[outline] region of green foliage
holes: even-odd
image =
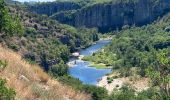
[[[14,100],[16,94],[14,90],[10,88],[8,88],[5,86],[6,82],[4,79],[0,79],[0,99],[3,100]]]
[[[71,0],[70,2],[78,3],[79,5],[84,6],[90,6],[96,4],[111,3],[109,2],[116,3],[134,3],[139,1],[137,0]],[[70,0],[55,0],[58,2],[67,2]]]
[[[7,62],[5,61],[1,61],[0,59],[0,70],[5,68],[7,66]]]
[[[130,76],[131,74],[130,69],[133,67],[139,67],[140,71],[138,71],[141,76],[145,76],[146,75],[145,70],[147,67],[154,64],[156,60],[156,58],[155,54],[159,53],[159,50],[165,50],[165,52],[167,52],[170,46],[170,40],[169,31],[168,33],[165,29],[169,26],[170,19],[170,15],[169,14],[167,15],[157,23],[153,23],[153,24],[141,27],[133,27],[124,29],[117,33],[117,34],[114,38],[113,36],[112,43],[108,46],[106,47],[102,50],[92,55],[93,56],[86,57],[83,59],[88,60],[97,63],[103,63],[109,66],[112,66],[114,70],[115,69],[119,69],[123,76]]]
[[[126,100],[137,100],[135,95],[135,91],[129,87],[127,86],[125,86],[123,87],[118,91],[115,92],[115,91],[111,94],[110,99],[111,100],[125,100],[126,97]]]
[[[63,63],[65,62],[61,62],[58,64],[54,65],[50,67],[50,70],[49,70],[52,75],[56,77],[58,76],[62,76],[67,74],[68,68],[69,67],[65,64]]]
[[[91,94],[93,99],[94,100],[108,100],[108,93],[106,89],[104,88],[93,86],[87,85],[86,84],[83,88],[84,91]]]
[[[112,83],[113,79],[118,77],[116,76],[112,76],[114,77],[107,77],[107,82],[108,84]]]
[[[159,54],[158,52],[156,55],[156,61],[154,65],[150,67],[146,70],[147,74],[151,79],[152,86],[158,86],[160,89],[160,95],[157,95],[158,98],[166,100],[170,99],[170,93],[169,89],[170,89],[169,87],[170,83],[170,53],[168,48],[168,50],[164,49],[166,50],[161,50]]]
[[[149,88],[148,90],[143,91],[139,93],[138,94],[137,98],[135,99],[140,100],[157,100],[158,99],[156,95],[159,93],[159,89],[155,88],[151,88],[153,87]],[[162,100],[161,98],[160,100]]]
[[[58,80],[62,83],[70,86],[77,90],[82,90],[83,86],[81,81],[77,79],[67,75],[60,77],[58,77]]]
[[[134,89],[131,87],[127,85],[128,86],[124,86],[118,90],[114,90],[111,95],[110,94],[109,100],[126,100],[124,99],[129,100],[167,100],[169,99],[158,98],[160,99],[158,99],[157,94],[159,94],[160,90],[159,92],[159,89],[155,88],[150,88],[147,90],[140,92],[136,93]]]
[[[90,85],[86,85],[82,84],[82,82],[80,80],[73,78],[70,76],[62,76],[64,77],[59,77],[59,81],[63,83],[73,87],[75,89],[79,91],[85,91],[86,93],[90,93],[91,94],[93,99],[96,100],[108,100],[108,95],[107,90],[103,88]]]
[[[8,47],[11,49],[15,50],[13,51],[18,51],[19,49],[18,45],[14,44],[10,44]]]
[[[69,59],[71,53],[76,51],[82,48],[84,48],[90,45],[94,42],[98,40],[98,33],[96,29],[89,29],[85,28],[77,29],[71,26],[61,24],[56,21],[49,18],[48,16],[35,14],[28,12],[23,8],[25,7],[15,5],[8,7],[11,9],[15,9],[13,10],[15,11],[11,10],[10,15],[4,3],[2,3],[3,7],[2,12],[5,11],[5,12],[2,17],[3,17],[2,21],[0,21],[4,23],[1,24],[3,33],[5,31],[5,34],[2,36],[9,36],[6,38],[2,38],[2,42],[3,42],[10,48],[16,51],[22,51],[23,57],[31,62],[36,62],[40,64],[46,71],[53,70],[53,75],[57,75],[57,70],[67,70],[66,65],[66,63]],[[25,28],[25,33],[24,33],[21,38],[19,35],[15,35],[15,33],[21,33],[16,31],[22,31],[19,22],[20,24],[19,20],[20,18]],[[4,30],[5,28],[9,28],[12,27],[13,30],[7,29],[7,31]],[[62,67],[55,67],[58,66],[59,66],[62,65]],[[67,73],[65,72],[67,71],[63,72],[61,73]],[[53,65],[57,65],[54,67]],[[10,17],[13,16],[15,17]]]
[[[1,34],[3,32],[7,33],[4,35],[8,35],[11,36],[15,34],[20,35],[22,35],[24,31],[23,28],[23,27],[20,22],[18,18],[17,17],[13,17],[10,15],[9,15],[7,7],[5,5],[4,1],[2,0],[0,2],[0,30]]]

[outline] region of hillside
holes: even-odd
[[[51,77],[40,68],[40,66],[36,65],[29,64],[28,62],[24,61],[20,55],[12,51],[1,46],[0,47],[0,61],[6,62],[7,64],[7,66],[3,69],[1,69],[0,73],[0,77],[7,80],[7,86],[11,87],[12,88],[16,91],[16,99],[19,100],[33,100],[37,99],[42,100],[91,100],[90,95],[88,95],[84,93],[75,92],[71,87],[62,85],[57,81]]]
[[[0,100],[55,100],[128,100],[170,100],[170,0],[56,0],[55,2],[21,3],[17,2],[0,0]],[[100,32],[106,33],[102,35]]]
[[[78,51],[79,49],[84,48],[90,45],[94,42],[98,40],[98,34],[97,30],[93,29],[89,29],[85,28],[77,29],[73,27],[67,25],[61,24],[54,20],[52,20],[46,16],[41,16],[37,14],[34,14],[26,10],[25,7],[19,6],[11,6],[13,5],[9,6],[9,12],[10,12],[12,16],[18,16],[18,22],[21,21],[21,22],[23,33],[22,35],[5,36],[0,36],[1,43],[5,46],[6,46],[21,54],[23,58],[33,63],[37,63],[39,64],[47,71],[49,70],[51,66],[57,64],[62,63],[64,66],[66,62],[67,62],[69,57],[70,57],[72,52]],[[12,35],[19,32],[12,31]]]
[[[35,14],[33,14],[25,9],[25,6],[19,5],[15,5],[11,4],[7,6],[4,1],[0,0],[0,45],[1,43],[0,52],[1,50],[0,56],[1,78],[6,79],[7,81],[7,86],[13,88],[12,90],[16,91],[16,99],[27,100],[32,100],[37,99],[44,100],[51,99],[49,100],[63,99],[70,100],[74,99],[78,100],[83,99],[87,100],[91,99],[91,95],[86,95],[83,90],[79,91],[69,86],[65,86],[55,80],[62,76],[67,76],[68,71],[68,67],[66,64],[71,53],[75,51],[90,45],[92,43],[97,40],[98,35],[96,30],[92,29],[77,29],[73,27],[66,25],[61,24],[56,21],[50,19],[46,16],[42,16]],[[11,92],[9,87],[9,95],[8,92],[8,88],[4,87],[5,81],[0,79],[1,86],[0,91],[0,99],[4,99],[3,94],[10,99],[10,96],[15,92]]]
[[[62,23],[68,24],[77,27],[81,27],[85,26],[89,28],[96,27],[98,28],[100,32],[106,32],[111,31],[116,29],[120,29],[125,25],[134,26],[132,25],[140,26],[144,25],[149,24],[154,21],[158,18],[164,15],[169,11],[170,11],[170,1],[168,0],[156,0],[158,1],[150,0],[121,0],[123,1],[115,0],[101,0],[95,1],[97,0],[88,1],[88,0],[83,2],[81,1],[79,2],[75,0],[73,3],[73,1],[61,2],[46,3],[40,4],[36,4],[32,7],[33,6],[30,7],[31,11],[41,14],[46,14],[57,20]],[[80,6],[75,8],[74,6],[75,4]],[[71,2],[68,7],[68,2]],[[51,14],[48,13],[50,12]]]

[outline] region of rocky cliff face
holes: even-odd
[[[170,0],[139,0],[136,2],[125,2],[111,3],[95,4],[91,6],[81,8],[81,9],[76,10],[76,12],[68,14],[68,11],[64,12],[60,12],[52,16],[52,18],[53,18],[59,21],[59,22],[75,26],[76,27],[82,27],[84,26],[89,28],[93,27],[97,27],[101,32],[105,32],[116,29],[116,28],[120,28],[125,25],[134,25],[139,26],[151,23],[152,22],[166,13],[170,11]],[[49,11],[52,11],[48,9],[46,9]]]
[[[100,31],[108,31],[113,29],[120,28],[124,25],[132,25],[134,24],[138,26],[144,25],[154,21],[156,19],[160,16],[161,16],[167,12],[170,11],[170,0],[161,0],[157,2],[154,0],[154,2],[153,2],[150,0],[139,0],[139,2],[133,3],[129,3],[107,4],[97,4],[91,7],[86,8],[81,10],[76,13],[75,18],[74,25],[77,27],[83,26],[90,27],[98,27]]]
[[[72,2],[50,2],[48,3],[42,3],[30,6],[29,5],[29,10],[33,12],[35,12],[39,14],[45,14],[49,16],[53,14],[61,11],[65,11],[70,10],[79,9],[80,7],[80,5],[76,3]]]

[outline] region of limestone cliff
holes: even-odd
[[[148,24],[152,22],[166,13],[170,11],[170,0],[139,0],[135,1],[133,0],[128,2],[122,1],[116,2],[98,3],[91,5],[82,7],[75,4],[71,6],[68,6],[68,4],[62,4],[66,6],[61,6],[57,5],[54,7],[49,8],[51,9],[43,9],[39,7],[36,12],[41,14],[43,12],[48,12],[47,15],[52,15],[51,17],[54,19],[58,20],[59,22],[75,26],[76,27],[84,27],[84,26],[89,28],[93,27],[97,27],[101,32],[105,32],[116,29],[116,28],[120,28],[125,25],[134,25],[139,26]],[[67,6],[67,9],[63,10],[61,11],[62,8]],[[58,8],[58,10],[50,10],[54,8]],[[53,6],[55,3],[53,4],[52,2]]]
[[[138,26],[144,25],[152,22],[158,18],[158,17],[163,15],[169,11],[170,11],[170,0],[160,0],[156,2],[156,0],[152,1],[153,0],[139,0],[138,2],[126,3],[121,3],[112,4],[114,3],[101,4],[97,4],[87,8],[83,9],[82,9],[76,13],[74,21],[75,23],[73,24],[77,27],[83,26],[90,27],[98,27],[100,31],[106,31],[118,28],[120,28],[124,25],[132,25],[134,24]]]
[[[35,12],[41,14],[45,14],[49,16],[53,14],[61,11],[65,11],[70,10],[79,9],[80,7],[81,6],[77,3],[71,2],[50,2],[46,3],[42,3],[29,6],[29,10],[33,12]]]

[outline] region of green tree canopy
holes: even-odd
[[[0,0],[0,33],[1,37],[3,35],[8,35],[10,36],[15,34],[20,35],[22,35],[24,31],[23,28],[23,27],[20,22],[18,17],[16,16],[12,17],[9,13],[8,9],[5,5],[5,4],[4,0]]]

